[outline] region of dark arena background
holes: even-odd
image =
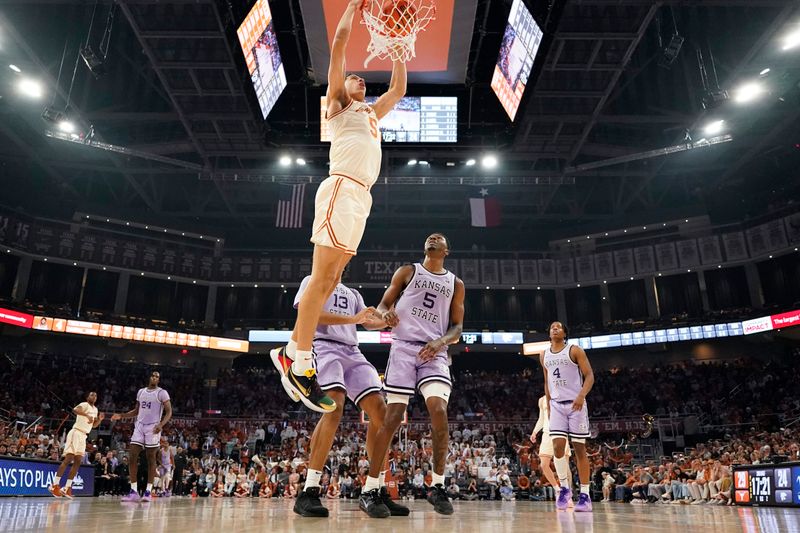
[[[342,280],[376,307],[399,266],[422,261],[428,235],[446,234],[451,252],[444,264],[466,285],[463,333],[449,351],[452,386],[444,486],[456,512],[436,514],[425,498],[432,478],[431,420],[421,395],[415,397],[389,451],[387,494],[412,510],[410,516],[375,520],[358,509],[367,476],[367,418],[348,401],[320,482],[328,518],[305,518],[292,512],[307,477],[310,439],[320,416],[288,398],[268,352],[290,340],[299,283],[310,273],[315,192],[328,173],[329,134],[324,101],[331,43],[345,0],[2,0],[0,15],[0,531],[170,531],[401,530],[506,531],[532,528],[569,533],[634,530],[744,532],[800,532],[800,4],[792,0],[436,0],[436,20],[419,36],[409,68],[407,96],[383,122],[382,164],[364,237]],[[595,383],[588,397],[592,512],[559,511],[533,433],[545,384],[538,356],[549,347],[549,325],[555,320],[569,326],[569,342],[583,348],[594,370]],[[139,479],[129,479],[133,419],[111,419],[130,410],[155,370],[171,400],[172,418],[165,426],[151,502],[121,502],[134,482],[145,491],[148,458],[140,454]],[[87,436],[86,453],[70,488],[75,499],[50,495],[76,413],[91,390],[103,419]],[[367,102],[387,91],[391,62],[375,58],[363,69],[369,36],[357,13],[346,64],[367,82]],[[386,330],[358,332],[360,349],[381,375],[386,370],[393,334]],[[570,484],[578,497],[577,466],[572,460]],[[165,475],[162,453],[171,457],[171,483]]]

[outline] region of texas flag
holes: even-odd
[[[497,198],[492,197],[488,197],[489,191],[485,188],[480,190],[481,198],[470,198],[471,218],[471,225],[474,227],[492,227],[499,226],[501,222],[501,207]]]

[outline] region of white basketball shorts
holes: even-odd
[[[312,231],[311,243],[340,250],[350,255],[355,255],[364,233],[366,222],[372,206],[372,198],[369,188],[361,182],[353,178],[339,175],[332,175],[322,182],[316,194],[315,203],[315,215]]]

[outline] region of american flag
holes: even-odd
[[[305,190],[306,184],[298,184],[291,187],[282,187],[277,209],[276,224],[276,228],[302,228],[303,220],[303,210]]]

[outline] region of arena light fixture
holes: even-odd
[[[17,73],[21,73],[21,69],[17,66],[13,64],[10,64],[9,67],[11,70]]]
[[[762,84],[755,82],[749,82],[742,85],[734,91],[734,101],[740,104],[748,103],[753,101],[760,97],[765,92],[765,88]]]
[[[428,166],[430,165],[428,161],[422,160],[421,159],[418,163],[419,165],[424,166]]]
[[[786,51],[796,47],[800,44],[800,28],[798,28],[793,31],[789,33],[784,37],[782,50]]]
[[[292,158],[287,155],[282,155],[279,160],[279,164],[284,167],[289,167],[292,163]]]
[[[305,166],[306,164],[306,160],[302,158],[297,158],[295,161],[296,164],[300,166]]]
[[[27,79],[21,79],[17,86],[19,92],[25,96],[36,99],[41,98],[43,94],[43,90],[41,84],[35,80]]]
[[[491,169],[496,167],[498,163],[497,157],[491,154],[483,157],[481,163],[484,168]]]
[[[466,166],[473,166],[476,164],[476,160],[474,159],[468,159],[465,163]]]
[[[409,159],[407,163],[408,166],[414,166],[418,164],[418,161],[415,159]]]
[[[770,68],[764,68],[759,74],[760,77],[766,76],[771,70]]]
[[[720,133],[724,130],[725,120],[717,120],[711,122],[705,126],[704,131],[705,135],[715,135]]]

